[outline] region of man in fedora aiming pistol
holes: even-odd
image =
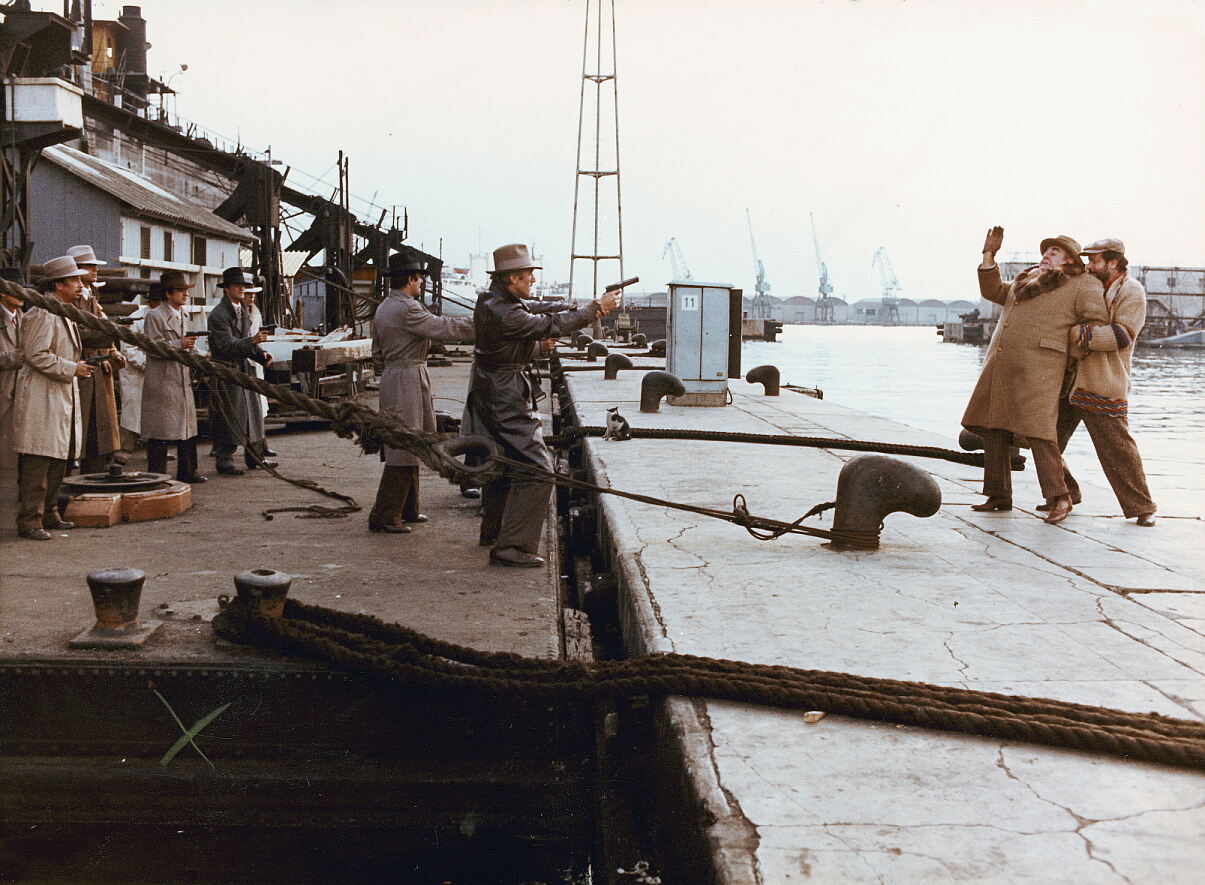
[[[525,302],[533,287],[535,266],[526,245],[512,244],[496,248],[490,288],[479,296],[474,313],[475,347],[466,410],[472,432],[490,438],[500,454],[543,470],[553,470],[553,462],[544,443],[536,404],[540,386],[531,368],[541,352],[541,342],[577,331],[619,306],[620,290],[609,291],[578,309],[536,314]],[[479,543],[491,545],[490,563],[514,567],[538,567],[545,561],[537,554],[553,485],[547,480],[513,468],[483,487],[483,518]]]

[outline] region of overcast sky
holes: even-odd
[[[1135,264],[1205,265],[1205,3],[1188,0],[995,0],[639,0],[618,0],[616,7],[625,269],[654,291],[671,276],[661,251],[675,236],[695,278],[753,288],[754,268],[744,211],[749,208],[772,295],[815,295],[818,277],[808,212],[814,212],[823,254],[838,294],[853,299],[880,294],[874,252],[884,245],[907,297],[951,299],[975,294],[973,270],[987,225],[1003,224],[1006,250],[1035,250],[1041,237],[1064,232],[1085,242],[1108,235],[1123,238]],[[412,241],[456,264],[505,242],[533,242],[552,278],[567,279],[586,0],[208,0],[204,4],[144,0],[152,76],[189,68],[174,80],[180,114],[318,176],[331,170],[340,148],[349,153],[354,194],[408,207]],[[95,2],[96,18],[116,18],[122,3]]]

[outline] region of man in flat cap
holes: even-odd
[[[473,339],[473,318],[440,317],[432,314],[418,301],[428,272],[426,264],[412,249],[390,256],[388,271],[391,283],[390,293],[376,310],[373,327],[373,357],[384,364],[380,382],[380,411],[398,418],[417,431],[434,432],[437,428],[426,361],[430,343],[465,341]],[[419,506],[419,458],[410,452],[386,446],[381,455],[385,464],[375,502],[368,519],[370,532],[407,533],[411,530],[408,524],[428,521]]]
[[[1069,331],[1072,354],[1078,358],[1075,380],[1068,396],[1060,399],[1057,431],[1059,448],[1062,452],[1081,421],[1086,425],[1103,470],[1127,518],[1136,518],[1139,526],[1154,527],[1156,507],[1149,490],[1141,457],[1128,427],[1128,404],[1133,346],[1145,323],[1147,298],[1142,284],[1128,275],[1128,263],[1123,242],[1112,238],[1095,241],[1082,251],[1088,259],[1088,272],[1102,282],[1108,317],[1104,324],[1079,324]],[[1078,503],[1081,491],[1074,477],[1065,468],[1065,479],[1073,502]]]
[[[995,256],[1003,241],[1003,227],[992,227],[987,234],[978,273],[981,296],[1003,307],[977,383],[962,419],[963,426],[983,437],[985,462],[983,493],[988,500],[971,508],[978,511],[1005,511],[1013,508],[1009,446],[1023,443],[1031,449],[1035,470],[1049,510],[1045,522],[1058,524],[1070,514],[1073,502],[1064,478],[1064,466],[1057,440],[1058,401],[1067,377],[1069,353],[1068,334],[1072,327],[1083,323],[1098,324],[1107,321],[1102,284],[1087,272],[1080,257],[1080,244],[1065,234],[1041,240],[1042,262],[1018,274],[1010,286],[1002,283]]]
[[[535,265],[525,244],[510,244],[494,250],[490,288],[479,296],[474,313],[475,349],[466,409],[473,432],[490,438],[501,454],[543,470],[551,470],[554,464],[543,441],[541,422],[535,406],[540,385],[532,370],[543,343],[580,329],[619,306],[619,292],[609,292],[578,309],[536,314],[525,302],[533,287]],[[490,563],[514,567],[538,567],[545,561],[537,554],[552,487],[547,480],[510,468],[504,475],[484,486],[481,544],[491,544]]]
[[[18,454],[18,501],[17,528],[21,537],[33,540],[51,540],[48,530],[68,530],[75,525],[62,519],[56,502],[69,459],[78,457],[82,444],[82,414],[77,380],[91,376],[94,369],[83,361],[83,343],[74,322],[34,307],[24,315],[21,331],[22,367],[18,374],[14,410],[13,448]],[[68,255],[45,262],[40,290],[68,305],[77,305],[83,290],[82,278],[85,274]]]
[[[207,322],[210,354],[212,358],[250,375],[252,368],[251,359],[266,365],[272,359],[260,346],[269,336],[263,330],[251,335],[251,314],[246,302],[250,295],[261,290],[251,285],[251,277],[240,266],[225,269],[218,285],[225,292],[222,301],[211,311]],[[245,446],[244,462],[250,467],[258,463],[255,456],[264,457],[264,423],[257,392],[212,378],[209,417],[214,456],[218,473],[233,476],[242,475],[246,472],[234,464],[233,455],[241,443]],[[264,460],[267,466],[276,467],[275,462]]]
[[[114,368],[125,366],[125,359],[116,345],[115,340],[106,334],[84,327],[77,327],[83,344],[85,359],[108,357],[91,377],[78,380],[84,433],[80,472],[86,474],[104,471],[113,455],[121,446],[114,385]],[[98,317],[106,317],[97,292],[104,284],[98,281],[98,269],[107,262],[99,260],[91,245],[76,245],[67,251],[84,274],[81,278],[83,289],[77,307]]]

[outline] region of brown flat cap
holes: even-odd
[[[1124,255],[1125,251],[1124,243],[1120,240],[1115,238],[1105,238],[1093,242],[1087,246],[1081,251],[1085,254],[1093,254],[1106,252],[1114,252]]]

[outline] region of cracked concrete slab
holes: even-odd
[[[1176,513],[1148,531],[1121,520],[1108,488],[1084,484],[1087,501],[1061,528],[1044,525],[1030,506],[999,514],[974,514],[980,471],[954,463],[912,457],[938,481],[946,504],[933,519],[889,515],[878,552],[837,554],[800,535],[760,543],[732,524],[606,496],[601,511],[617,549],[627,630],[642,633],[629,646],[922,681],[1200,719],[1205,717],[1205,641],[1196,627],[1202,612],[1190,592],[1205,576],[1194,555],[1205,542],[1199,513]],[[1205,780],[1200,774],[1077,752],[831,716],[809,726],[800,714],[731,703],[706,702],[709,760],[699,760],[757,836],[728,849],[745,852],[763,882],[1132,882],[1192,880],[1205,830]],[[752,513],[789,521],[834,494],[839,468],[857,452],[733,444],[590,440],[585,444],[597,480],[621,488],[722,510],[741,492]],[[626,413],[633,426],[795,433],[951,447],[949,441],[826,401],[800,397],[765,398],[757,387],[733,381],[734,405],[723,409],[664,406],[659,414]],[[575,376],[569,383],[583,423],[600,424],[606,404],[636,400],[638,375],[613,381]],[[1042,501],[1031,470],[1014,475],[1018,502]],[[1118,588],[1163,591],[1128,596]]]

